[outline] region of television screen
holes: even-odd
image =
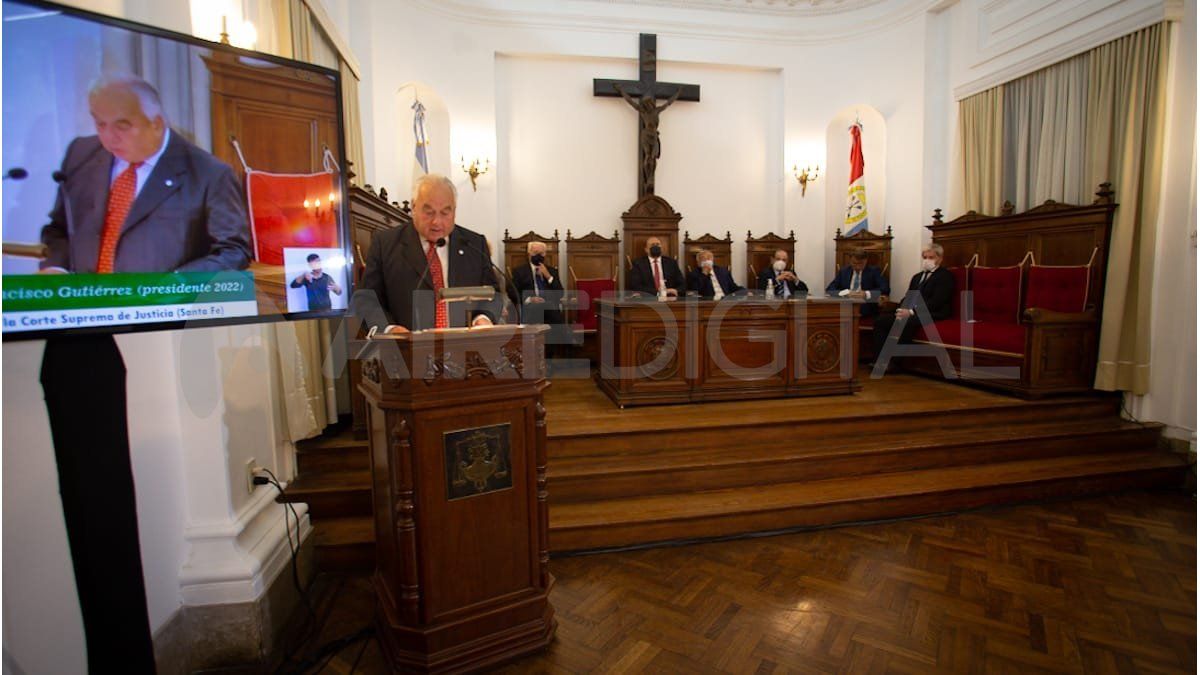
[[[2,225],[2,314],[4,339],[38,338],[66,332],[111,332],[334,316],[345,311],[353,276],[343,188],[340,83],[337,71],[248,51],[48,3],[3,0]]]

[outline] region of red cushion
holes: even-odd
[[[952,267],[947,269],[953,275],[955,280],[956,296],[952,302],[950,318],[959,318],[962,302],[962,297],[969,289],[969,269],[965,267]]]
[[[977,267],[973,270],[971,278],[973,297],[973,318],[981,322],[1018,324],[1020,317],[1020,297],[1022,270],[1021,266],[992,268],[988,267]]]
[[[968,323],[952,319],[947,319],[933,323],[937,333],[937,339],[930,338],[925,327],[920,328],[915,339],[943,344],[1019,354],[1023,354],[1025,349],[1025,327],[1019,324],[1005,322],[993,323],[984,322]],[[970,330],[971,345],[964,344],[964,330]]]
[[[1061,312],[1082,312],[1086,307],[1090,278],[1090,266],[1044,266],[1032,265],[1029,271],[1025,304],[1025,308],[1038,308]]]
[[[579,302],[577,314],[577,321],[584,330],[595,330],[598,326],[598,318],[594,301],[615,292],[615,282],[611,279],[577,279],[575,283]]]

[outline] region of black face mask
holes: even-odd
[[[650,253],[652,257],[660,257],[662,254],[662,249],[659,245],[655,245],[650,248]]]
[[[532,264],[536,266],[543,264],[545,259],[544,255],[539,253],[531,256],[530,260]]]

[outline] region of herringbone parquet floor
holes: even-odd
[[[1186,494],[1141,492],[1093,499],[1022,506],[898,522],[864,525],[745,540],[557,559],[550,566],[558,581],[551,597],[559,623],[556,641],[547,652],[504,667],[504,673],[722,673],[1001,673],[1070,672],[1075,673],[1196,672],[1196,501]],[[353,632],[370,622],[373,596],[365,578],[328,583],[319,614],[329,616],[313,646]],[[321,673],[347,673],[362,652],[355,673],[388,673],[376,641],[351,645],[332,657]]]

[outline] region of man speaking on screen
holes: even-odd
[[[150,84],[134,75],[104,75],[89,88],[88,103],[97,134],[72,140],[56,178],[61,183],[50,221],[40,235],[49,252],[40,265],[41,272],[84,272],[88,273],[238,270],[248,266],[251,254],[248,216],[240,187],[231,167],[169,128],[158,92]]]

